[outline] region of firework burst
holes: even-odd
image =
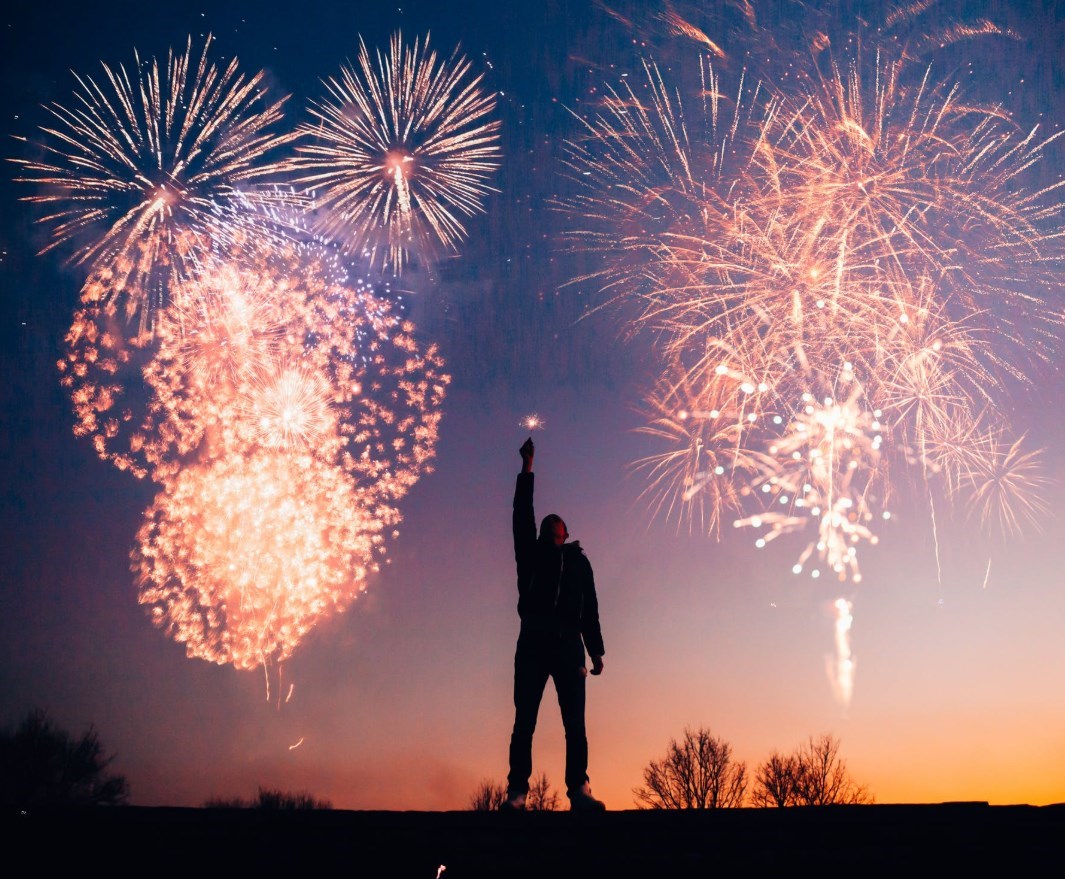
[[[169,52],[165,65],[134,55],[134,67],[103,65],[103,78],[78,75],[73,106],[48,105],[52,124],[42,128],[41,158],[14,160],[23,168],[18,180],[39,186],[40,192],[26,198],[45,209],[40,221],[52,228],[53,240],[45,250],[65,244],[73,248],[73,262],[88,269],[87,298],[104,301],[122,300],[127,319],[139,314],[141,332],[151,324],[153,311],[167,303],[172,283],[194,273],[196,259],[222,232],[227,205],[240,197],[241,189],[276,171],[267,154],[291,138],[271,131],[282,116],[283,100],[268,100],[262,72],[250,77],[240,72],[235,58],[222,68],[209,61],[208,53],[212,40],[209,36],[197,55],[189,38],[184,53]]]
[[[877,540],[873,529],[892,493],[912,477],[930,499],[937,480],[955,500],[968,493],[984,522],[1011,530],[1041,514],[1038,454],[1020,452],[999,438],[1010,391],[1031,385],[1032,368],[1053,362],[1063,333],[1061,310],[1051,305],[1065,224],[1057,185],[1035,191],[1024,186],[1028,169],[1040,160],[1050,140],[1018,130],[1000,108],[977,105],[891,44],[834,58],[830,39],[819,32],[802,63],[797,54],[785,80],[752,82],[745,71],[728,90],[705,60],[696,70],[693,99],[668,84],[653,63],[645,65],[645,80],[612,90],[567,149],[572,188],[556,205],[579,222],[567,235],[571,249],[592,255],[592,269],[580,275],[624,308],[634,328],[651,330],[667,353],[666,375],[647,400],[648,432],[671,447],[638,463],[650,478],[648,495],[656,509],[674,516],[684,511],[702,530],[716,531],[726,512],[740,512],[734,524],[759,530],[758,545],[814,526],[815,531],[794,569],[821,573],[814,556],[841,579],[860,579],[856,546]]]
[[[248,241],[230,258],[207,259],[198,277],[182,283],[173,303],[161,312],[154,333],[129,340],[108,328],[117,320],[113,310],[98,304],[77,312],[60,370],[75,407],[76,433],[91,436],[99,454],[122,468],[167,483],[187,464],[265,447],[311,446],[319,458],[343,469],[389,502],[399,498],[432,464],[442,401],[449,381],[435,347],[422,348],[413,338],[414,327],[386,300],[333,279],[336,268],[328,256],[293,245],[258,250]]]
[[[392,36],[388,55],[372,54],[361,40],[356,66],[343,66],[339,75],[324,81],[329,96],[310,105],[312,121],[299,126],[298,156],[287,164],[320,213],[320,230],[354,254],[367,253],[373,262],[399,273],[412,256],[427,260],[441,247],[452,251],[465,236],[465,219],[483,211],[483,198],[492,189],[487,182],[499,163],[498,122],[490,118],[495,105],[495,96],[482,90],[482,75],[472,76],[472,64],[456,51],[446,60],[429,48],[428,37],[409,46],[398,32]]]
[[[153,622],[186,648],[188,656],[245,669],[287,659],[313,626],[327,616],[344,611],[366,586],[368,574],[375,568],[385,525],[342,469],[318,462],[312,454],[265,450],[256,453],[222,457],[183,469],[147,512],[131,561],[140,586],[139,602],[147,607]]]

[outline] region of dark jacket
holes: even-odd
[[[598,608],[592,566],[576,540],[557,548],[552,541],[538,541],[533,504],[534,473],[520,473],[517,478],[513,508],[513,529],[519,598],[518,609],[523,631],[581,636],[590,656],[602,656],[605,652],[599,621]]]

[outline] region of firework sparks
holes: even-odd
[[[339,283],[335,264],[315,249],[272,241],[263,249],[250,242],[201,258],[199,274],[180,283],[170,304],[159,311],[154,330],[129,339],[111,325],[119,319],[112,303],[90,303],[77,313],[60,368],[77,413],[75,432],[91,436],[100,455],[138,476],[150,476],[163,486],[140,531],[132,565],[153,621],[186,647],[188,655],[241,668],[282,663],[321,619],[344,610],[365,587],[401,517],[395,504],[432,465],[442,402],[449,379],[434,347],[423,348],[413,338],[414,326],[371,290]]]
[[[1041,531],[1051,510],[1046,496],[1051,484],[1042,467],[1042,449],[1023,449],[1025,437],[1009,442],[996,432],[985,435],[984,453],[971,458],[971,469],[965,474],[970,486],[968,497],[971,511],[978,516],[982,524],[992,526],[1003,534],[1016,538],[1029,531]]]
[[[207,59],[212,39],[208,36],[197,59],[190,38],[182,55],[171,50],[164,67],[156,60],[145,61],[135,52],[133,69],[103,64],[103,79],[78,75],[72,110],[54,103],[46,108],[54,119],[39,147],[42,158],[14,160],[23,168],[19,180],[37,185],[42,191],[25,199],[42,206],[46,214],[39,220],[52,228],[53,242],[45,249],[68,244],[74,248],[73,262],[88,268],[87,297],[111,301],[122,298],[127,319],[139,313],[140,331],[151,325],[153,311],[167,303],[173,283],[193,273],[197,255],[219,236],[226,204],[241,197],[240,189],[277,170],[265,157],[291,136],[274,134],[271,129],[281,118],[284,100],[268,101],[262,72],[249,77],[239,71],[236,58],[221,69]]]
[[[278,370],[255,376],[250,392],[242,400],[244,415],[258,432],[258,445],[270,448],[310,448],[335,433],[336,423],[331,404],[334,395],[331,387],[322,375],[300,366],[285,365]]]
[[[673,448],[637,461],[634,467],[647,475],[649,484],[643,495],[651,501],[652,509],[680,522],[686,517],[690,528],[716,533],[723,512],[742,508],[742,486],[759,470],[762,460],[741,441],[752,424],[747,418],[746,397],[739,385],[746,383],[731,370],[703,369],[691,373],[674,362],[648,401],[644,411],[649,423],[640,431],[668,443]]]
[[[332,279],[333,264],[300,247],[273,245],[263,253],[247,243],[238,250],[206,261],[197,277],[182,284],[174,302],[160,313],[154,333],[128,340],[110,325],[118,319],[106,305],[91,305],[79,311],[68,337],[68,353],[59,363],[63,383],[70,391],[76,415],[75,433],[91,437],[98,452],[121,468],[166,483],[188,462],[260,448],[313,447],[317,456],[346,470],[389,503],[399,498],[432,464],[442,401],[449,381],[435,347],[422,348],[413,338],[414,326],[368,288],[351,288]]]
[[[388,56],[372,55],[361,38],[357,65],[342,67],[339,77],[325,80],[328,97],[310,105],[314,121],[299,126],[298,156],[287,164],[321,213],[319,229],[354,254],[368,253],[372,261],[400,272],[413,255],[425,261],[440,247],[452,251],[465,236],[464,219],[483,211],[483,197],[492,189],[487,182],[499,163],[498,122],[489,118],[495,106],[495,96],[482,90],[482,75],[471,76],[471,63],[456,51],[447,61],[429,49],[428,40],[405,44],[399,32],[392,36]]]
[[[246,669],[286,660],[315,624],[327,616],[344,611],[363,589],[381,551],[383,523],[376,510],[369,507],[343,469],[318,462],[311,454],[265,451],[213,459],[209,464],[183,468],[147,512],[131,562],[140,586],[139,601],[148,608],[152,621],[185,647],[188,656]]]
[[[860,580],[857,544],[877,541],[873,525],[887,517],[886,500],[915,474],[934,518],[935,480],[956,500],[968,493],[983,522],[1011,532],[1040,516],[1038,455],[986,439],[1002,434],[1004,403],[1013,389],[1030,385],[1031,365],[1053,362],[1063,329],[1060,310],[1046,305],[1062,262],[1063,218],[1056,187],[1026,189],[1024,175],[1053,139],[1017,130],[999,108],[978,106],[890,43],[837,60],[822,33],[803,64],[797,59],[786,82],[752,82],[745,73],[727,90],[709,63],[698,67],[695,100],[687,100],[649,63],[644,83],[612,89],[566,151],[574,188],[557,206],[580,221],[569,237],[574,250],[595,253],[599,266],[576,280],[593,280],[631,315],[632,324],[654,332],[668,354],[665,376],[647,400],[648,432],[671,447],[636,464],[648,474],[653,508],[672,516],[684,511],[704,531],[715,532],[725,512],[740,512],[733,524],[759,530],[758,547],[815,524],[816,532],[793,568],[801,572],[815,556],[840,579]]]
[[[538,413],[531,413],[520,419],[519,426],[526,430],[541,430],[545,428],[546,424],[545,420]]]

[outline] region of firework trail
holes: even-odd
[[[1024,186],[1026,171],[1040,160],[1050,140],[1018,130],[1000,108],[977,105],[890,44],[863,49],[853,33],[849,53],[838,59],[820,31],[778,82],[740,72],[737,85],[726,89],[707,61],[695,68],[693,100],[648,62],[644,82],[611,90],[566,150],[573,188],[556,205],[578,220],[568,236],[570,248],[593,255],[593,268],[575,280],[593,282],[624,309],[634,328],[652,330],[667,355],[665,376],[647,400],[648,432],[672,448],[636,463],[650,476],[648,495],[655,509],[717,532],[726,512],[739,512],[734,525],[759,529],[758,546],[791,532],[814,532],[793,569],[819,576],[813,555],[841,579],[860,580],[856,545],[877,540],[873,527],[892,495],[915,483],[936,515],[934,496],[971,497],[983,521],[1013,529],[1038,520],[1043,509],[1037,452],[1004,452],[1005,404],[1013,390],[1030,386],[1033,368],[1055,361],[1064,321],[1051,299],[1062,260],[1063,217],[1058,186],[1034,191]]]
[[[300,125],[296,157],[286,164],[319,212],[319,230],[353,254],[367,254],[373,263],[399,273],[412,257],[427,261],[441,248],[452,251],[465,236],[464,220],[483,211],[483,199],[492,188],[487,182],[499,164],[498,121],[490,119],[495,106],[495,96],[482,90],[482,75],[471,76],[471,63],[456,51],[446,60],[429,48],[428,37],[409,46],[398,32],[392,36],[388,55],[372,55],[361,38],[357,64],[342,67],[339,76],[323,81],[329,96],[309,106],[314,121]]]
[[[240,72],[235,57],[223,69],[209,61],[210,36],[196,55],[190,37],[183,54],[169,51],[165,66],[134,53],[134,67],[104,65],[101,79],[75,74],[78,85],[71,108],[53,104],[45,108],[53,118],[38,146],[41,158],[13,160],[23,168],[18,180],[36,185],[41,191],[25,199],[44,208],[40,221],[52,229],[53,240],[44,250],[68,244],[73,250],[72,262],[87,269],[86,299],[107,302],[122,300],[126,319],[139,316],[140,333],[151,325],[153,312],[168,302],[172,283],[192,274],[198,254],[224,233],[222,218],[228,205],[258,180],[278,171],[267,155],[292,137],[271,131],[282,116],[283,100],[268,100],[262,72],[250,77]]]
[[[836,698],[844,706],[849,706],[853,693],[856,662],[852,653],[850,631],[853,623],[852,602],[844,598],[837,598],[833,604],[836,619],[834,625],[836,650],[834,659],[829,659],[826,663],[826,670]]]

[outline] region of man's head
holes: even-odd
[[[556,547],[561,547],[565,542],[569,535],[564,522],[561,517],[555,514],[551,514],[544,517],[541,524],[540,531],[540,540],[551,541]]]

